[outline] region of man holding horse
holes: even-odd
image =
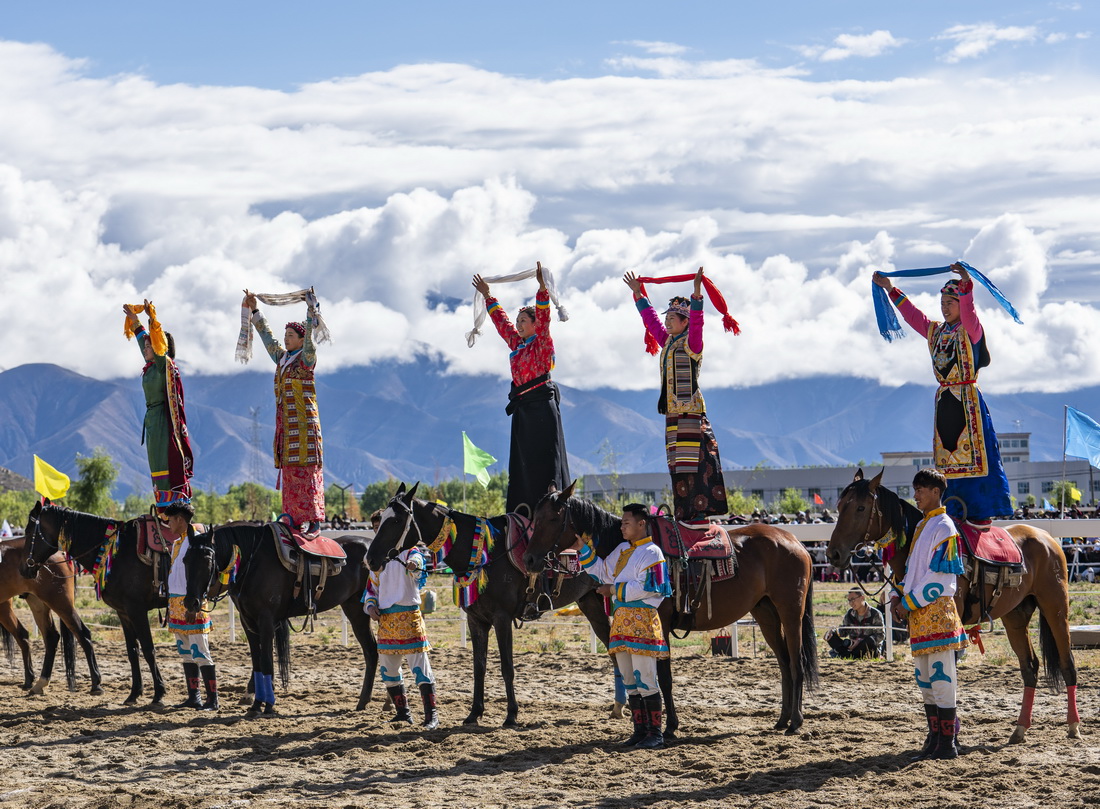
[[[956,577],[963,572],[958,545],[958,534],[941,501],[948,485],[945,475],[937,469],[925,468],[918,471],[913,481],[914,499],[925,516],[916,527],[900,591],[891,596],[894,616],[900,621],[908,615],[910,642],[916,673],[916,680],[923,699],[928,728],[925,744],[913,760],[956,758],[959,754],[956,743],[957,728],[957,687],[955,651],[968,645],[966,635],[955,605]]]
[[[191,524],[194,512],[190,504],[178,502],[168,506],[163,510],[169,529],[180,538],[172,545],[171,564],[168,579],[169,601],[169,628],[176,636],[176,649],[182,660],[186,680],[187,698],[177,707],[216,711],[219,707],[216,672],[209,645],[209,635],[212,625],[209,612],[202,608],[194,612],[187,610],[184,604],[187,592],[187,577],[184,561],[194,530]],[[200,701],[199,694],[200,681],[205,685],[206,701]]]
[[[663,600],[672,594],[665,557],[650,536],[647,507],[638,503],[625,506],[621,520],[621,529],[624,541],[604,559],[598,557],[590,542],[581,537],[575,546],[581,563],[588,573],[601,582],[597,592],[612,599],[613,615],[608,649],[623,677],[635,731],[622,745],[655,748],[663,746],[662,719],[662,701],[657,679],[657,660],[669,658],[669,648],[664,639],[657,609]]]

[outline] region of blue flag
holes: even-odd
[[[1065,454],[1071,456],[1088,459],[1092,466],[1100,467],[1100,424],[1084,413],[1072,407],[1067,407],[1066,419]]]

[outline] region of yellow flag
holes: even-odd
[[[36,491],[41,495],[51,500],[60,499],[66,495],[70,486],[70,480],[68,476],[52,467],[36,455],[34,455],[34,483]]]
[[[1079,502],[1082,497],[1080,490],[1075,487],[1071,487],[1069,495],[1071,500],[1075,502]]]

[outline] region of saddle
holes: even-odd
[[[151,514],[145,514],[135,519],[137,539],[136,553],[140,561],[153,569],[153,584],[155,591],[164,597],[167,597],[167,580],[171,559],[171,550],[175,543],[180,539],[179,535],[170,530],[166,524]],[[207,527],[198,523],[192,523],[196,534],[204,532]]]
[[[1020,548],[1004,528],[992,526],[984,530],[964,523],[961,527],[962,546],[959,551],[964,555],[964,576],[971,584],[971,592],[967,599],[968,603],[977,602],[980,619],[986,619],[1004,590],[1020,586],[1023,579],[1024,564]]]
[[[735,538],[724,528],[716,524],[698,525],[680,522],[661,516],[650,518],[651,536],[667,558],[673,590],[673,598],[676,611],[685,615],[692,615],[705,601],[708,618],[712,612],[711,586],[714,582],[728,580],[737,574]]]
[[[301,592],[306,594],[308,612],[312,613],[325,588],[328,579],[340,573],[346,563],[346,554],[341,545],[333,539],[318,535],[304,535],[282,522],[274,522],[266,525],[272,533],[279,560],[286,570],[296,576],[292,597],[297,598]]]
[[[532,537],[533,522],[524,515],[509,512],[506,537],[507,557],[515,569],[529,580],[520,620],[534,620],[543,613],[553,608],[553,600],[559,596],[565,580],[579,575],[581,570],[576,553],[569,551],[560,552],[556,561],[549,560],[543,573],[530,573],[523,558]]]

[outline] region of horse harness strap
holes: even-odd
[[[317,601],[321,598],[330,577],[339,574],[347,560],[328,557],[313,556],[293,545],[287,530],[281,523],[271,523],[269,527],[277,551],[276,556],[287,571],[296,576],[291,598],[297,599],[303,593],[306,600],[307,616],[315,615]]]

